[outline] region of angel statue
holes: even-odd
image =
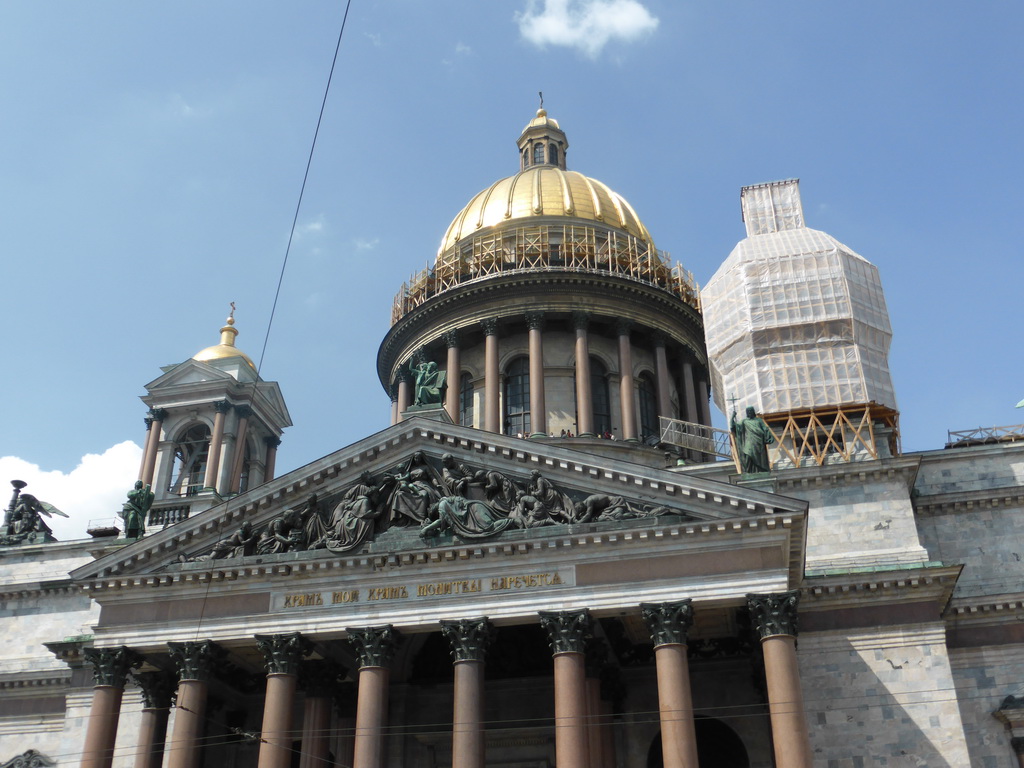
[[[41,501],[31,494],[20,492],[25,485],[22,481],[12,481],[15,491],[6,515],[6,529],[0,543],[7,544],[18,544],[26,541],[37,542],[55,541],[50,528],[43,519],[57,515],[67,518],[66,514],[49,503]]]

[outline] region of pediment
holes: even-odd
[[[229,373],[197,360],[190,359],[170,368],[161,376],[145,385],[146,390],[152,394],[177,386],[216,381],[232,382],[236,379]]]
[[[708,535],[741,537],[751,530],[774,528],[784,518],[791,527],[788,556],[793,573],[802,567],[806,503],[763,491],[580,452],[556,443],[530,441],[415,417],[351,445],[321,459],[122,548],[71,573],[75,580],[93,585],[143,583],[206,571],[270,566],[348,560],[353,562],[427,560],[441,552],[476,551],[577,537],[602,537],[611,542],[641,537]]]

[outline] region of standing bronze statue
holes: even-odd
[[[746,409],[746,417],[738,421],[734,409],[730,424],[740,462],[741,472],[745,474],[754,473],[764,473],[770,471],[770,465],[766,446],[775,442],[773,434],[764,420],[756,416],[755,409],[750,405]]]
[[[134,488],[127,494],[127,502],[123,504],[122,517],[124,521],[126,538],[139,538],[145,534],[145,521],[155,497],[150,485],[144,485],[143,481],[139,480],[135,484]]]

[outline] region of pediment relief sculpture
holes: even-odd
[[[316,493],[259,527],[245,521],[234,533],[213,543],[209,550],[180,560],[212,560],[325,549],[340,554],[352,552],[390,532],[417,531],[420,539],[428,544],[440,542],[445,534],[466,541],[500,536],[503,532],[553,526],[666,516],[693,517],[683,510],[634,502],[620,496],[561,488],[536,469],[527,477],[509,475],[495,469],[469,466],[447,453],[438,461],[417,450],[408,459],[378,474],[366,469],[355,482],[335,493]]]

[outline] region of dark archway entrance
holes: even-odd
[[[696,715],[695,722],[699,765],[703,768],[749,768],[750,764],[746,749],[741,739],[730,727],[720,720],[704,716]],[[661,735],[660,731],[653,741],[648,752],[647,768],[663,768],[663,759]]]

